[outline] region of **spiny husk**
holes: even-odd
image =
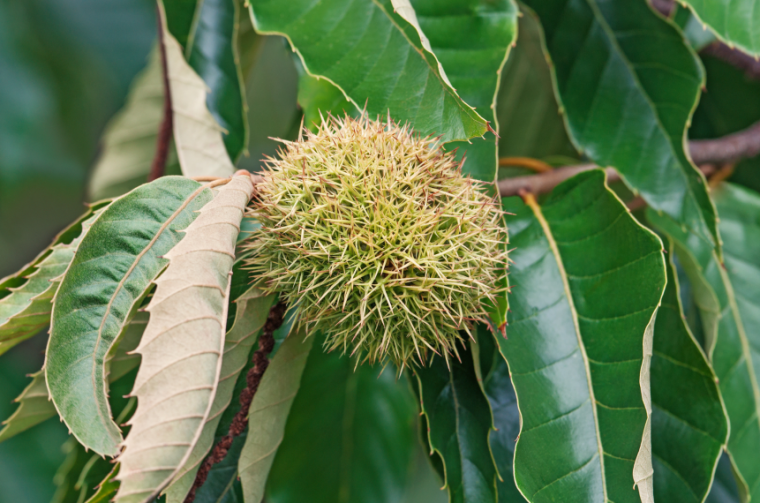
[[[299,305],[301,321],[327,332],[326,349],[339,349],[362,355],[371,362],[388,358],[401,367],[416,359],[423,364],[430,352],[447,355],[455,352],[461,329],[469,333],[473,321],[489,319],[483,305],[503,292],[500,279],[506,272],[507,257],[503,247],[506,232],[498,202],[484,194],[480,183],[462,175],[461,166],[452,153],[444,153],[433,138],[422,138],[391,122],[347,118],[327,120],[316,133],[307,132],[298,142],[285,142],[278,159],[269,159],[248,214],[262,224],[250,238],[248,266],[270,292],[278,291],[290,305]]]

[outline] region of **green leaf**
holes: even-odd
[[[499,132],[499,126],[494,113],[502,69],[512,46],[517,38],[517,20],[518,10],[513,0],[448,0],[412,0],[419,26],[428,38],[433,52],[437,56],[454,88],[465,102],[474,107],[478,114],[491,123],[494,131]],[[497,141],[495,133],[489,131],[480,138],[474,138],[470,141],[454,142],[446,145],[447,151],[458,147],[466,159],[462,168],[463,172],[479,180],[490,182],[496,181],[497,169]]]
[[[422,410],[426,417],[428,429],[427,435],[430,447],[442,460],[445,472],[445,482],[451,503],[484,503],[497,501],[497,473],[489,442],[489,435],[493,427],[493,420],[489,403],[482,388],[476,366],[477,353],[459,348],[459,361],[453,356],[448,357],[448,363],[443,357],[435,357],[427,366],[416,369],[416,373]]]
[[[238,377],[246,366],[252,348],[258,339],[259,334],[267,319],[274,296],[263,296],[261,291],[255,287],[251,287],[243,295],[235,296],[231,293],[230,297],[237,305],[234,323],[226,335],[221,372],[218,387],[210,413],[197,444],[172,484],[166,489],[167,503],[181,503],[185,498],[195,479],[197,471],[207,454],[213,446],[222,415],[230,405]]]
[[[227,319],[235,245],[241,219],[254,189],[251,179],[247,174],[235,176],[218,191],[212,200],[199,210],[199,216],[185,229],[185,237],[164,256],[170,261],[165,271],[155,282],[156,290],[147,308],[150,318],[137,351],[143,357],[131,395],[138,399],[138,408],[129,422],[131,429],[123,443],[123,449],[119,457],[121,468],[117,478],[122,483],[114,501],[122,503],[150,502],[176,477],[194,454],[194,450],[212,413],[222,371]]]
[[[0,443],[58,414],[50,398],[43,369],[32,375],[32,381],[14,401],[19,403],[18,409],[4,423],[4,427],[0,432]],[[147,320],[147,314],[137,313],[126,328],[113,356],[107,355],[108,377],[109,382],[115,382],[138,366],[140,360],[139,356],[129,354],[138,344]]]
[[[31,375],[32,381],[14,401],[20,404],[12,416],[3,422],[4,427],[0,432],[0,442],[4,441],[11,437],[36,425],[56,415],[56,410],[49,398],[48,392],[45,380],[44,372],[42,370]]]
[[[124,106],[109,122],[101,140],[101,151],[96,162],[88,183],[88,192],[91,200],[119,196],[140,185],[147,180],[156,151],[159,131],[163,116],[164,91],[160,56],[155,46],[149,57],[147,65],[133,80]],[[176,156],[176,150],[171,146],[165,174],[180,174],[181,172]]]
[[[680,304],[678,286],[672,260],[674,251],[670,249],[671,263],[667,265],[668,283],[656,318],[651,372],[652,408],[652,447],[655,501],[701,503],[707,495],[722,449],[728,438],[728,425],[716,378],[698,344],[687,327]]]
[[[111,204],[96,222],[85,237],[61,284],[55,298],[45,366],[49,390],[60,416],[82,444],[101,454],[116,455],[121,437],[119,430],[112,420],[106,397],[105,372],[106,356],[153,280],[166,266],[167,260],[162,258],[184,235],[180,232],[195,219],[196,213],[212,196],[211,191],[203,188],[197,182],[179,177],[164,177],[134,190]]]
[[[535,17],[530,15],[524,15],[519,18],[518,38],[503,69],[496,109],[500,133],[498,144],[499,156],[524,156],[536,158],[544,158],[551,155],[576,156],[576,152],[565,131],[565,125],[559,112],[552,85],[552,78],[541,43],[542,35],[540,26]]]
[[[670,15],[674,23],[680,27],[686,39],[695,51],[699,51],[716,40],[714,35],[687,7],[674,3],[674,14]]]
[[[493,412],[494,425],[495,431],[491,432],[489,439],[491,448],[500,478],[497,482],[498,496],[498,502],[517,503],[526,501],[516,486],[513,471],[515,445],[520,431],[520,411],[518,410],[517,399],[511,380],[507,364],[505,360],[498,350],[496,340],[486,327],[478,326],[478,339],[483,387]]]
[[[556,91],[566,120],[568,131],[576,146],[597,165],[615,167],[627,184],[653,208],[666,213],[714,247],[719,243],[715,213],[703,176],[692,164],[684,148],[686,128],[696,104],[704,77],[698,58],[685,42],[683,36],[673,24],[653,12],[644,1],[602,2],[595,0],[527,0],[526,4],[537,13],[544,30],[546,47],[551,58]]]
[[[55,238],[52,244],[33,261],[17,273],[0,281],[0,355],[19,343],[38,333],[50,323],[52,307],[51,303],[60,282],[60,278],[70,264],[81,241],[94,221],[108,203],[104,202],[90,207],[84,215]]]
[[[238,20],[241,7],[238,0],[201,0],[196,3],[194,21],[185,48],[185,58],[189,64],[208,86],[209,92],[206,101],[209,110],[217,122],[225,131],[223,136],[225,147],[230,158],[234,163],[245,149],[248,137],[247,110],[243,89],[243,81],[240,69],[237,41]]]
[[[357,109],[344,95],[340,89],[327,80],[312,76],[303,69],[303,65],[298,65],[299,69],[298,86],[298,104],[303,109],[304,117],[304,126],[316,132],[316,127],[322,123],[322,117],[330,113],[334,116],[339,117],[345,113],[349,115],[358,115]]]
[[[396,378],[392,370],[364,365],[355,366],[356,362],[335,352],[325,353],[322,347],[322,336],[314,342],[301,382],[301,386],[291,409],[284,436],[270,473],[266,499],[270,503],[334,502],[367,503],[396,503],[401,500],[408,483],[408,476],[417,430],[414,400],[407,386]],[[303,456],[304,452],[319,453],[320,463],[310,456]]]
[[[264,496],[266,482],[279,446],[283,440],[286,422],[293,403],[301,384],[301,380],[314,339],[306,336],[305,330],[301,329],[287,337],[268,368],[254,397],[248,416],[249,424],[247,438],[238,462],[238,470],[245,500],[252,501],[261,501]]]
[[[223,130],[209,111],[206,105],[208,87],[204,81],[193,69],[185,59],[182,47],[172,35],[166,26],[166,17],[162,2],[158,2],[160,19],[164,26],[162,42],[166,53],[168,79],[171,97],[173,135],[182,172],[185,176],[192,177],[206,176],[227,177],[232,175],[234,168],[226,149],[222,136]]]
[[[697,238],[687,233],[670,219],[651,210],[647,212],[647,218],[674,241],[675,249],[691,283],[704,327],[706,352],[717,377],[730,423],[730,434],[727,449],[737,475],[742,502],[760,496],[760,465],[757,461],[757,454],[760,450],[760,373],[760,356],[758,336],[760,332],[760,294],[758,290],[760,271],[758,248],[760,241],[760,195],[734,185],[725,183],[713,192],[720,216],[720,231],[723,239],[725,263],[721,263],[716,254]]]
[[[299,54],[309,75],[325,78],[340,88],[348,99],[359,109],[366,107],[369,116],[390,114],[397,121],[408,122],[420,133],[442,135],[442,141],[464,140],[484,134],[487,129],[487,122],[459,97],[449,82],[423,34],[412,24],[414,11],[408,7],[408,2],[384,0],[353,2],[349,0],[327,0],[315,6],[308,0],[281,1],[277,0],[253,0],[250,4],[254,26],[259,33],[285,35]],[[399,13],[394,12],[394,7],[401,8]]]
[[[113,469],[100,483],[95,493],[90,498],[85,501],[85,503],[106,503],[110,502],[118,489],[119,483],[114,479],[118,473],[119,465],[117,464]]]
[[[704,503],[738,503],[741,501],[732,468],[731,462],[727,454],[724,453],[721,457],[717,468],[711,490]]]
[[[757,14],[760,4],[757,0],[735,0],[727,3],[723,1],[711,0],[683,0],[683,4],[688,4],[700,21],[710,27],[718,37],[732,47],[737,46],[740,50],[756,57],[760,56],[760,19]]]
[[[632,218],[626,208],[606,186],[604,171],[594,170],[580,174],[558,186],[541,207],[529,196],[526,203],[515,197],[503,199],[503,210],[515,214],[506,218],[514,251],[510,255],[511,308],[508,339],[497,337],[501,352],[507,359],[522,418],[522,426],[515,450],[515,482],[530,503],[573,500],[589,502],[652,502],[651,485],[649,370],[655,314],[666,283],[661,241]]]

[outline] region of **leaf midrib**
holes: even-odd
[[[106,321],[110,315],[111,308],[118,294],[123,288],[126,281],[143,258],[169,226],[207,186],[203,185],[196,189],[170,217],[163,223],[149,243],[146,246],[135,258],[131,266],[123,276],[110,298],[98,329],[96,342],[92,352],[93,356],[97,353],[102,340],[102,334]],[[109,418],[105,418],[100,406],[96,407],[100,422],[106,426],[106,430],[110,436],[111,432],[107,426],[114,423]],[[92,388],[94,392],[97,388],[96,378],[97,368],[97,359],[93,357],[93,363],[91,373]],[[98,394],[94,393],[95,402],[98,403]],[[111,439],[117,442],[120,440],[120,436]],[[104,388],[106,385],[105,374],[103,377]],[[110,406],[106,402],[106,407],[110,412]],[[124,325],[122,321],[119,325]],[[103,390],[106,394],[108,390]]]
[[[592,403],[592,408],[597,445],[597,457],[599,461],[602,479],[602,484],[604,500],[608,501],[607,484],[604,462],[604,452],[601,439],[597,409],[598,402],[595,398],[588,356],[582,339],[578,316],[562,258],[552,232],[547,221],[544,216],[542,211],[532,194],[525,198],[525,203],[531,209],[543,230],[551,250],[555,258],[563,284],[564,293],[568,303],[572,318],[579,349],[581,353],[588,385],[589,397]]]

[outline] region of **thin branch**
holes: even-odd
[[[193,485],[183,503],[193,503],[197,492],[205,482],[213,465],[219,463],[224,460],[235,438],[245,431],[248,423],[248,414],[250,406],[264,374],[269,364],[268,356],[274,347],[273,333],[283,324],[286,308],[285,304],[277,303],[270,311],[261,335],[258,341],[258,347],[253,356],[254,367],[250,369],[246,377],[247,386],[241,393],[239,399],[241,407],[233,419],[227,434],[213,447],[210,454],[202,463],[197,473]]]
[[[150,172],[148,177],[148,181],[152,181],[164,175],[173,129],[173,116],[171,95],[168,74],[168,67],[165,43],[164,42],[164,29],[160,12],[157,17],[158,21],[158,44],[161,58],[164,94],[163,119],[158,133],[156,151],[152,163]]]
[[[512,178],[501,180],[497,183],[500,195],[504,197],[519,195],[522,191],[535,194],[541,194],[549,192],[560,183],[582,172],[597,168],[595,164],[580,164],[578,165],[561,167],[550,171],[537,174]],[[619,174],[612,168],[607,168],[608,181],[612,181],[619,180]]]
[[[736,48],[732,48],[720,41],[716,41],[702,48],[700,53],[712,56],[722,60],[741,70],[750,78],[756,80],[760,80],[760,61],[749,55],[740,51]]]
[[[717,40],[701,48],[700,53],[710,55],[722,60],[743,71],[749,77],[756,80],[760,80],[760,61],[749,55],[729,46],[720,40]],[[650,0],[652,7],[665,17],[670,18],[675,8],[675,2],[672,0]]]
[[[501,197],[506,197],[520,195],[527,193],[538,194],[548,193],[555,187],[562,182],[582,172],[598,168],[598,166],[591,164],[580,164],[576,165],[560,167],[550,172],[541,173],[533,175],[511,178],[498,181],[497,184]],[[608,183],[613,183],[621,180],[619,173],[613,168],[608,167],[606,170]],[[706,177],[716,171],[714,165],[704,165],[699,168]]]
[[[713,164],[721,164],[733,163],[742,159],[753,157],[760,153],[760,121],[746,129],[717,139],[701,140],[694,140],[689,142],[689,151],[694,162],[699,165],[708,163]]]

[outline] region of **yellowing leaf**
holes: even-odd
[[[166,255],[170,262],[164,274],[155,281],[157,288],[148,308],[150,319],[137,351],[143,357],[132,394],[138,398],[138,408],[130,421],[131,429],[123,444],[124,450],[119,459],[121,466],[118,478],[122,483],[115,499],[120,503],[149,502],[176,477],[189,458],[212,411],[221,373],[224,347],[231,272],[234,260],[235,244],[244,210],[253,192],[252,181],[247,175],[234,177],[201,211],[199,215],[185,231],[186,237]]]

